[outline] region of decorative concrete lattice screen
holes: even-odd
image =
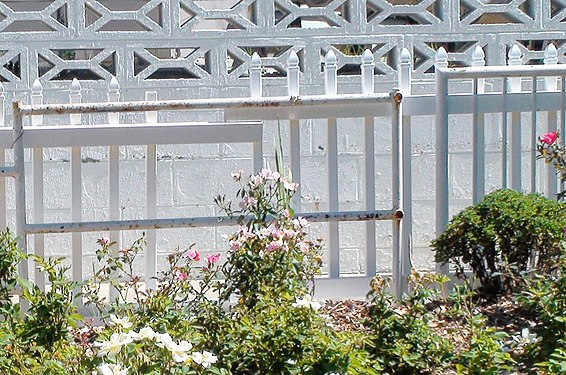
[[[565,60],[566,0],[240,0],[54,0],[0,1],[1,76],[9,89],[27,90],[38,76],[44,83],[76,78],[86,80],[109,80],[115,74],[123,88],[171,85],[170,79],[182,79],[174,85],[218,88],[241,86],[248,70],[252,53],[259,52],[270,76],[281,77],[290,51],[296,51],[300,58],[303,84],[321,84],[321,57],[332,48],[338,57],[339,75],[359,74],[359,56],[365,47],[374,53],[376,73],[386,82],[395,82],[399,54],[403,47],[408,48],[414,59],[414,78],[426,78],[433,68],[435,50],[442,46],[447,49],[449,62],[454,66],[469,65],[474,47],[478,44],[485,49],[487,65],[504,64],[507,48],[515,43],[523,47],[523,63],[541,61],[543,48],[551,40],[558,46],[560,62]]]

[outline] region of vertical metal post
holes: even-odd
[[[14,161],[14,166],[16,170],[15,185],[16,223],[16,231],[18,248],[26,254],[28,253],[27,246],[26,219],[26,205],[25,182],[25,159],[23,141],[23,119],[20,110],[20,102],[13,102],[13,129],[14,137],[13,141]],[[28,266],[28,262],[24,261],[20,263],[19,270],[20,276],[25,279],[29,279]]]
[[[254,52],[251,59],[251,65],[249,70],[250,82],[250,96],[254,98],[262,97],[262,72],[261,59],[258,53]],[[263,164],[262,161],[262,147],[261,143],[255,142],[252,145],[253,150],[252,163],[252,173],[257,173],[261,168]]]
[[[44,223],[44,180],[43,149],[39,147],[33,149],[32,154],[33,197],[33,215],[35,223]],[[35,80],[32,87],[31,104],[35,105],[39,104],[43,104],[43,88],[38,78]],[[33,234],[34,244],[34,253],[40,257],[44,257],[44,234]],[[36,268],[34,274],[35,281],[39,288],[43,290],[45,285],[45,274]],[[38,126],[43,125],[44,115],[32,115],[31,120],[32,126]]]
[[[436,237],[440,236],[444,231],[449,219],[449,189],[448,170],[449,166],[448,143],[448,77],[444,69],[437,69],[436,74],[436,170]],[[443,265],[437,264],[437,272],[445,274],[448,272],[448,264]]]
[[[0,229],[3,230],[5,229],[7,224],[6,217],[6,189],[5,178],[0,178]],[[0,81],[0,126],[3,126],[5,123],[5,107],[4,86]],[[0,148],[0,165],[5,165],[6,160],[5,155],[5,150]]]
[[[148,219],[155,219],[157,216],[157,148],[155,144],[151,144],[146,146],[146,214]],[[147,289],[156,289],[157,265],[156,230],[152,229],[147,231],[146,264],[146,270],[145,281]],[[154,111],[149,112],[145,112],[145,117],[146,123],[156,124],[158,121],[158,114]],[[158,99],[156,91],[149,91],[145,93],[145,101],[155,101]]]
[[[503,108],[502,113],[502,124],[501,122],[502,130],[502,188],[507,189],[508,185],[508,142],[509,144],[508,135],[508,95],[508,78],[504,76],[502,85],[503,89],[503,93],[502,104]]]
[[[474,204],[478,203],[485,195],[485,118],[484,113],[480,113],[478,101],[478,96],[484,94],[485,90],[485,83],[484,79],[475,79],[473,82],[473,98],[474,102],[473,111],[473,160],[473,171],[472,175],[473,183],[473,195],[472,200]],[[485,66],[484,54],[483,50],[480,46],[476,46],[472,58],[472,66]]]
[[[561,122],[560,133],[566,138],[566,76],[562,76],[561,79]],[[566,180],[560,182],[560,191],[566,190]],[[566,202],[566,197],[561,200]]]
[[[518,191],[522,191],[521,172],[522,168],[521,155],[521,112],[513,112],[511,116],[510,143],[511,157],[510,156],[511,166],[511,188]],[[509,53],[508,65],[512,66],[521,65],[521,53],[519,47],[514,44]],[[508,80],[509,84],[509,92],[514,93],[521,92],[521,78],[511,78]]]
[[[536,150],[537,142],[537,124],[538,120],[537,109],[537,83],[538,77],[534,76],[532,79],[532,84],[531,101],[532,105],[531,118],[531,129],[530,150],[531,156],[530,191],[531,193],[535,193],[537,190],[537,149]]]
[[[402,103],[397,105],[401,118],[400,122],[401,132],[400,140],[401,144],[400,153],[401,151],[400,162],[402,171],[401,184],[401,208],[403,212],[403,218],[401,222],[401,231],[400,248],[403,285],[401,285],[401,291],[407,291],[407,279],[412,268],[411,259],[412,217],[412,147],[411,120],[411,116],[403,116]],[[402,49],[399,70],[399,79],[400,93],[403,97],[411,95],[411,81],[412,63],[410,54],[407,49]]]
[[[401,164],[403,149],[401,136],[400,119],[400,108],[402,95],[396,89],[391,93],[392,99],[391,120],[392,140],[392,208],[397,209],[402,209],[402,179],[404,166]],[[393,220],[393,235],[392,239],[393,255],[393,269],[394,291],[396,296],[399,297],[407,290],[407,278],[410,272],[410,255],[408,249],[402,249],[401,242],[401,220]]]
[[[71,152],[71,197],[72,202],[71,207],[72,222],[80,222],[82,218],[82,160],[80,147],[72,147]],[[73,280],[78,281],[82,281],[82,263],[83,259],[82,248],[82,233],[72,233],[72,272]],[[70,90],[69,101],[72,104],[81,103],[82,99],[81,87],[79,81],[75,78],[72,82]],[[81,114],[70,114],[70,125],[81,125]]]
[[[553,198],[557,193],[557,178],[556,171],[552,165],[546,165],[546,195]],[[550,43],[545,50],[544,57],[544,65],[554,65],[558,64],[558,52],[554,44]],[[558,129],[558,120],[557,111],[547,111],[547,131],[550,132]],[[557,77],[545,77],[543,91],[558,91]],[[535,145],[537,140],[535,138]]]
[[[334,212],[338,211],[338,159],[337,136],[337,120],[334,118],[327,118],[327,146],[326,150],[327,156],[328,180],[328,193],[329,211]],[[340,274],[339,233],[339,222],[331,222],[328,224],[329,228],[328,244],[329,248],[329,274],[331,278],[338,278]],[[328,95],[337,95],[337,70],[336,57],[333,51],[329,51],[326,56],[324,69],[325,75],[325,93]]]
[[[111,220],[119,220],[121,215],[119,187],[119,165],[120,163],[119,146],[110,146],[108,158],[109,162],[109,215]],[[119,85],[115,77],[113,76],[109,85],[108,100],[110,102],[117,102],[120,100]],[[110,125],[119,125],[120,113],[108,113],[108,120]],[[116,242],[118,247],[122,247],[121,240],[121,233],[118,231],[112,231],[109,236],[113,242]]]
[[[449,118],[448,109],[448,77],[444,70],[448,68],[448,57],[445,49],[442,47],[437,51],[435,68],[436,76],[436,176],[436,205],[435,209],[436,223],[436,237],[440,236],[444,231],[449,219],[449,163],[448,122]],[[436,264],[437,273],[447,274],[449,269],[448,264]]]
[[[365,177],[365,203],[367,212],[375,210],[375,130],[374,117],[366,117],[364,120],[364,159],[365,169],[364,173]],[[376,266],[377,262],[376,249],[376,225],[375,221],[367,221],[365,224],[366,246],[366,275],[371,276],[376,275]],[[374,94],[374,69],[375,65],[373,55],[370,50],[366,49],[362,56],[361,70],[362,76],[362,94]]]
[[[6,187],[5,178],[0,178],[0,229],[2,230],[6,229],[7,225],[6,216],[6,208],[7,210],[6,201]],[[4,149],[0,149],[0,165],[6,165],[5,151]]]

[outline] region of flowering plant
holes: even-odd
[[[556,131],[552,131],[541,136],[537,145],[538,157],[543,159],[547,163],[553,165],[556,170],[562,184],[566,183],[566,145],[557,143],[560,136]],[[558,199],[564,198],[566,195],[566,189],[558,193]]]
[[[172,320],[182,319],[178,314],[193,315],[205,303],[209,303],[207,295],[218,288],[219,281],[217,275],[220,267],[219,262],[220,254],[211,254],[201,261],[201,254],[192,245],[185,249],[178,249],[167,256],[168,267],[160,273],[156,281],[156,289],[150,289],[146,288],[141,278],[135,274],[134,263],[142,250],[144,242],[143,238],[137,241],[130,247],[119,251],[116,255],[111,248],[114,244],[107,239],[102,239],[97,242],[102,246],[97,252],[97,257],[101,263],[100,268],[96,269],[85,287],[85,298],[87,305],[94,305],[100,316],[110,316],[112,322],[116,323],[112,318],[112,312],[130,315],[138,325],[150,324],[155,326],[172,324]],[[110,302],[101,297],[101,290],[106,284],[110,286],[113,297]]]
[[[111,327],[101,332],[98,340],[91,345],[93,354],[96,354],[96,359],[92,362],[103,361],[96,366],[100,375],[125,375],[129,373],[161,373],[180,374],[193,373],[197,374],[206,372],[207,369],[211,369],[218,359],[216,355],[206,350],[198,351],[194,349],[193,344],[185,340],[174,340],[168,332],[160,333],[156,332],[150,327],[144,327],[137,331],[132,328],[132,324],[127,317],[119,318],[111,314]]]
[[[105,318],[105,326],[85,328],[83,333],[78,333],[80,347],[88,353],[87,368],[96,368],[100,375],[122,375],[135,373],[154,374],[162,373],[179,374],[224,373],[214,365],[219,358],[208,349],[206,339],[194,322],[198,315],[206,314],[212,305],[218,308],[217,303],[208,299],[207,294],[218,288],[219,254],[210,254],[204,258],[192,245],[185,249],[178,249],[167,256],[168,267],[158,274],[155,289],[149,289],[136,274],[134,264],[137,257],[143,250],[144,238],[137,241],[130,247],[115,252],[112,248],[114,244],[107,237],[97,241],[101,247],[96,253],[100,264],[85,286],[85,302],[98,310],[98,315]],[[106,284],[111,288],[110,297],[101,298],[101,290]]]
[[[233,180],[241,185],[236,195],[240,200],[237,210],[222,195],[214,199],[221,209],[229,215],[238,215],[241,226],[229,239],[230,250],[228,260],[223,269],[227,281],[221,294],[221,299],[228,300],[235,294],[240,298],[240,302],[251,306],[257,301],[257,297],[268,290],[275,295],[284,296],[293,300],[297,297],[312,293],[314,276],[319,272],[321,261],[320,253],[321,240],[313,241],[307,239],[308,220],[300,217],[294,218],[290,204],[291,198],[297,188],[297,184],[278,173],[263,168],[257,175],[252,175],[247,181],[243,180],[241,171],[233,175]]]

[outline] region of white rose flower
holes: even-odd
[[[295,299],[297,300],[292,305],[292,307],[299,308],[310,308],[314,310],[319,310],[322,306],[321,302],[320,304],[316,299],[314,299],[309,295],[305,295],[304,297]]]
[[[99,347],[98,356],[103,356],[107,355],[111,358],[118,354],[123,346],[127,345],[134,340],[128,335],[123,333],[113,333],[108,341],[100,342],[95,343],[95,346]]]
[[[170,335],[167,333],[162,334],[156,334],[156,341],[157,339],[156,345],[159,347],[168,349],[172,353],[173,359],[177,362],[185,362],[188,357],[187,351],[188,352],[193,348],[192,344],[186,341],[182,341],[178,344],[174,342]]]
[[[123,368],[119,365],[111,364],[103,364],[99,366],[98,367],[98,371],[100,375],[127,375],[128,368]]]
[[[116,325],[121,327],[124,329],[128,329],[132,327],[133,323],[129,321],[129,317],[119,318],[113,314],[110,315],[110,320],[112,320],[108,323],[111,325]]]
[[[142,340],[146,339],[147,340],[151,340],[155,339],[157,334],[155,333],[151,327],[143,327],[139,332],[139,339]]]
[[[200,365],[205,368],[209,368],[212,364],[216,363],[218,359],[213,353],[206,351],[201,352],[195,352],[191,355],[191,359],[196,363]]]

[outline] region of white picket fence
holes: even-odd
[[[366,292],[368,279],[376,272],[376,220],[392,220],[392,271],[397,295],[406,288],[405,280],[412,266],[411,253],[414,218],[413,205],[413,180],[411,131],[422,116],[436,116],[435,223],[437,234],[443,230],[451,213],[449,199],[452,185],[448,141],[451,116],[471,115],[473,200],[477,202],[492,186],[486,187],[485,127],[501,128],[501,187],[533,191],[541,190],[540,173],[534,158],[535,137],[543,130],[537,123],[544,116],[545,130],[559,129],[565,133],[566,69],[557,65],[556,47],[549,45],[545,52],[545,66],[484,67],[482,50],[478,47],[474,53],[473,68],[448,68],[447,53],[440,48],[436,55],[437,78],[435,95],[419,95],[414,92],[418,82],[411,81],[412,66],[409,51],[403,51],[398,69],[400,92],[374,94],[375,80],[373,55],[367,50],[361,58],[361,94],[338,94],[336,56],[330,50],[324,60],[325,95],[300,95],[298,57],[292,52],[289,57],[287,71],[287,95],[264,98],[260,56],[253,54],[249,76],[250,98],[202,99],[179,101],[158,101],[155,91],[146,92],[146,102],[120,102],[118,81],[110,81],[107,103],[82,103],[79,81],[72,81],[68,104],[44,104],[41,84],[36,80],[29,105],[15,104],[13,114],[14,129],[0,128],[0,149],[14,149],[14,167],[3,167],[0,174],[16,177],[16,228],[24,248],[27,235],[33,234],[35,254],[43,255],[43,234],[73,232],[72,259],[73,278],[80,281],[83,277],[81,231],[110,231],[113,239],[118,239],[119,230],[227,225],[234,222],[216,217],[184,218],[156,218],[156,144],[246,142],[253,143],[252,170],[257,171],[262,164],[262,121],[288,120],[288,143],[290,168],[295,181],[301,183],[301,149],[300,128],[303,120],[322,119],[326,122],[326,177],[328,212],[305,213],[312,221],[329,221],[326,239],[328,246],[328,276],[325,287],[316,289],[321,297],[360,297]],[[338,120],[344,118],[363,118],[364,209],[359,211],[339,211]],[[47,147],[71,147],[72,222],[45,224],[43,201],[43,149]],[[108,146],[109,204],[109,221],[82,222],[81,181],[81,146]],[[142,220],[120,220],[119,145],[146,144],[146,217]],[[365,274],[358,278],[340,277],[339,221],[365,220]],[[389,131],[391,135],[391,206],[376,208],[375,150],[376,118],[389,117]],[[222,112],[225,122],[204,124],[158,124],[156,113],[163,110],[194,110],[214,109]],[[33,187],[33,221],[26,217],[25,147],[32,149],[30,182]],[[150,229],[144,276],[149,284],[157,271],[155,230]],[[144,112],[147,124],[120,124],[119,112]],[[82,125],[81,114],[107,113],[107,124]],[[550,195],[556,192],[558,181],[549,169],[544,169],[544,192]],[[69,114],[69,125],[43,126],[43,116]],[[509,52],[509,65],[518,65],[520,53],[516,47]],[[6,198],[0,200],[0,220],[6,223]],[[485,117],[494,113],[501,117],[498,125]],[[301,212],[301,199],[294,199],[295,212]],[[43,287],[44,282],[38,272],[34,280]],[[525,152],[530,156],[528,169],[523,161]],[[0,194],[5,197],[5,187],[0,178]],[[527,190],[522,183],[525,174],[530,183]],[[522,138],[528,139],[528,146],[521,145]],[[2,151],[0,165],[6,164]],[[27,125],[24,118],[32,119]]]

